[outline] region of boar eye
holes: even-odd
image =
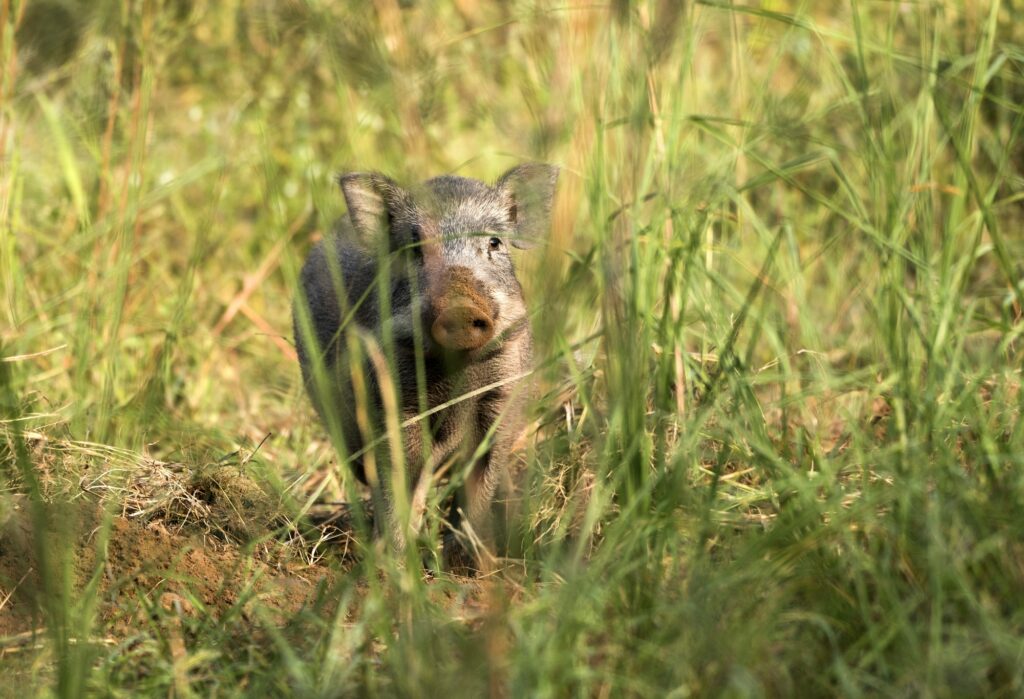
[[[502,242],[499,238],[495,237],[491,237],[489,240],[489,246],[491,250],[499,250],[502,246]]]
[[[412,223],[409,227],[409,238],[407,246],[410,252],[414,257],[418,257],[422,255],[422,230],[420,224],[416,223]]]

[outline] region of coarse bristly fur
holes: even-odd
[[[492,506],[496,492],[505,480],[512,446],[523,424],[522,414],[532,357],[532,341],[523,294],[507,246],[525,247],[546,233],[558,170],[551,165],[535,163],[512,168],[492,186],[473,179],[449,175],[436,177],[409,191],[379,173],[351,173],[338,177],[349,210],[329,237],[314,248],[302,269],[300,293],[295,305],[295,336],[305,384],[318,413],[341,445],[356,475],[371,486],[376,504],[376,528],[400,549],[416,527],[416,507],[410,495],[440,467],[453,463],[455,472],[466,467],[466,478],[452,506],[443,551],[446,567],[454,571],[483,570],[494,549]],[[411,522],[400,521],[396,499],[403,498]],[[401,447],[382,437],[400,435]]]

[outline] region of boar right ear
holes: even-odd
[[[390,232],[391,222],[396,218],[407,197],[402,189],[388,177],[376,172],[354,172],[338,175],[337,181],[345,197],[351,222],[359,235],[366,241],[372,241]]]
[[[550,214],[559,171],[558,167],[544,163],[526,163],[511,169],[499,178],[495,186],[509,201],[509,217],[516,230],[516,235],[511,238],[512,244],[520,248],[531,247],[545,236],[550,222]]]

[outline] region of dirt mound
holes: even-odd
[[[269,537],[267,529],[257,531],[258,517],[233,533],[246,534],[249,544],[217,534],[209,527],[173,527],[161,518],[143,519],[114,515],[105,528],[102,509],[94,503],[48,504],[35,509],[26,497],[10,498],[0,513],[0,639],[46,626],[45,601],[77,594],[91,583],[98,585],[98,622],[107,634],[128,634],[156,605],[180,615],[207,614],[218,618],[232,608],[244,610],[257,601],[267,609],[293,614],[314,599],[319,585],[331,583],[333,573],[327,566],[277,554],[272,562],[256,551],[260,536]],[[243,526],[229,521],[217,521],[219,525]],[[60,584],[66,575],[71,578],[69,587]],[[236,520],[244,519],[243,510],[236,510]]]

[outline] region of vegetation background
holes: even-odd
[[[676,0],[540,1],[0,0],[0,654],[1,694],[19,695],[584,696],[1019,696],[1024,694],[1024,397],[1020,389],[1024,286],[1024,7],[1019,0],[882,2]],[[303,394],[290,331],[290,300],[304,253],[344,209],[332,173],[375,168],[409,182],[446,171],[487,179],[529,158],[563,166],[550,242],[520,259],[537,339],[539,397],[521,455],[530,535],[502,574],[469,580],[402,567],[365,537],[306,523],[355,492]],[[430,549],[438,515],[419,546]]]

